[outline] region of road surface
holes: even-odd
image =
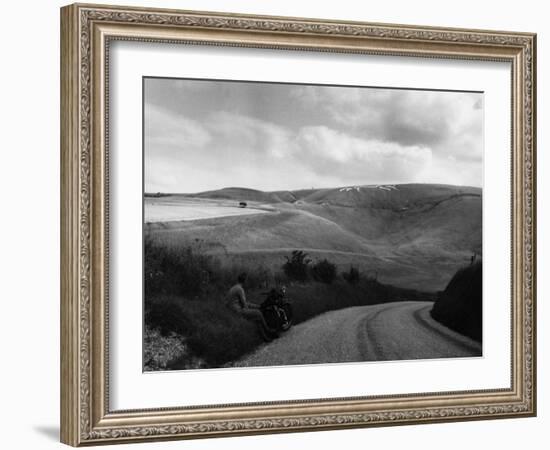
[[[474,341],[449,329],[432,319],[429,313],[434,304],[430,302],[396,302],[377,305],[347,308],[326,313],[295,326],[281,337],[261,347],[235,364],[239,367],[286,365],[296,364],[423,359],[481,356],[481,345]]]

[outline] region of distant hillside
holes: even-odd
[[[180,196],[197,199],[243,201],[255,206],[268,205],[274,212],[244,216],[207,219],[151,225],[147,229],[158,234],[158,238],[179,246],[200,240],[209,251],[220,254],[227,262],[240,265],[259,264],[276,271],[292,249],[306,249],[313,258],[330,258],[343,270],[352,264],[364,271],[375,271],[380,281],[421,290],[443,290],[457,269],[465,265],[473,253],[481,254],[482,222],[482,201],[480,188],[429,184],[406,184],[400,185],[353,186],[339,188],[268,192],[234,187],[194,194],[172,195],[174,201]]]
[[[466,196],[481,197],[481,188],[462,186],[430,184],[401,184],[399,185],[369,185],[287,191],[278,191],[266,192],[247,188],[235,187],[184,195],[201,198],[244,200],[274,203],[281,202],[294,203],[298,201],[309,203],[321,204],[326,203],[337,206],[350,206],[397,210],[424,205],[433,206],[439,202],[454,197]]]
[[[314,229],[331,225],[340,228],[343,233],[352,233],[364,239],[377,241],[401,250],[410,249],[421,252],[423,247],[438,246],[442,250],[462,250],[481,253],[481,188],[427,184],[393,185],[352,186],[340,188],[266,192],[241,188],[229,188],[192,195],[201,198],[218,198],[274,204],[283,203],[280,207],[285,211],[300,213],[303,217],[294,224],[293,230],[298,236],[304,233],[303,227],[313,227],[308,234],[312,235]],[[258,225],[262,230],[269,226],[265,223],[275,219],[264,217]],[[325,242],[326,236],[322,234],[317,237]],[[319,225],[318,218],[326,219]],[[247,217],[246,221],[255,220]],[[360,241],[355,246],[361,247]]]
[[[274,203],[282,201],[280,198],[272,193],[252,189],[235,187],[230,187],[213,191],[208,191],[195,194],[187,194],[186,196],[197,198],[220,199],[228,199],[238,201],[251,201],[267,203]]]

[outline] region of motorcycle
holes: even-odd
[[[283,286],[282,288],[274,288],[262,294],[267,298],[260,304],[260,309],[268,326],[277,332],[287,331],[292,325],[293,316],[292,307],[290,301],[286,295],[286,290]]]

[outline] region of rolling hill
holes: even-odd
[[[268,192],[235,187],[193,194],[172,194],[169,201],[175,201],[179,198],[210,201],[215,199],[232,206],[244,201],[257,207],[269,207],[270,213],[151,224],[146,224],[147,231],[170,246],[185,246],[199,241],[206,251],[217,254],[225,263],[243,266],[262,265],[271,270],[279,269],[286,255],[295,249],[305,250],[313,259],[326,257],[343,269],[349,268],[350,264],[378,274],[379,281],[422,290],[443,290],[456,270],[468,263],[473,252],[481,254],[482,224],[482,195],[481,188],[430,184],[404,184],[400,185],[378,185]]]

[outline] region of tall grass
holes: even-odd
[[[217,257],[209,254],[205,250],[203,241],[195,240],[193,244],[176,248],[164,245],[148,235],[144,241],[145,273],[145,295],[146,299],[152,296],[161,295],[175,295],[191,299],[201,299],[210,298],[222,295],[235,281],[239,273],[246,272],[249,286],[254,287],[265,287],[275,281],[275,275],[272,271],[261,265],[249,266],[242,264],[223,265]]]

